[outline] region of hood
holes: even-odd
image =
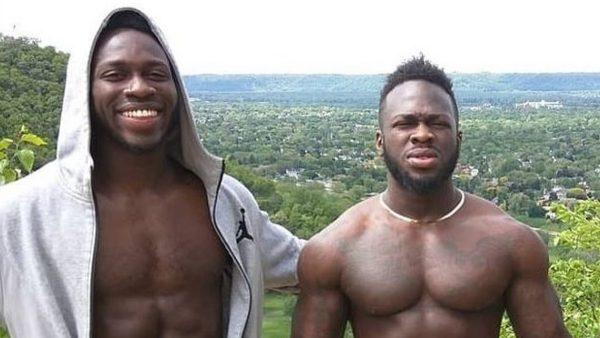
[[[90,152],[91,135],[90,116],[90,79],[92,56],[99,36],[114,16],[120,13],[129,12],[137,14],[146,21],[152,32],[166,53],[172,68],[173,76],[179,95],[179,116],[180,138],[170,150],[170,155],[203,180],[209,194],[213,193],[212,188],[220,178],[223,165],[221,159],[209,153],[202,144],[197,134],[187,94],[184,85],[173,56],[160,30],[149,17],[138,9],[128,7],[114,10],[103,19],[95,31],[91,31],[86,40],[81,43],[81,47],[74,50],[69,59],[60,123],[57,151],[57,158],[61,177],[66,188],[78,196],[83,197],[91,196],[91,173],[93,166],[93,159]]]

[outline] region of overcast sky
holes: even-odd
[[[389,73],[403,60],[420,52],[449,72],[600,72],[600,0],[545,1],[529,0],[478,1],[456,0],[441,1],[411,0],[380,1],[306,0],[240,0],[186,1],[168,0],[124,1],[120,0],[76,1],[59,0],[45,1],[19,0],[0,0],[0,32],[9,35],[23,35],[40,39],[43,45],[52,45],[69,53],[81,29],[116,6],[133,5],[142,9],[157,21],[164,33],[184,74],[211,73],[340,73],[360,74]]]

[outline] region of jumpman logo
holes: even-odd
[[[241,207],[240,211],[242,215],[242,220],[238,222],[239,226],[239,227],[236,233],[236,239],[237,243],[238,243],[245,238],[253,241],[253,237],[248,232],[245,220],[245,209]]]

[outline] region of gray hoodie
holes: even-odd
[[[92,320],[94,268],[97,234],[96,212],[91,183],[93,160],[90,154],[90,135],[89,82],[91,57],[98,35],[116,12],[134,11],[146,19],[168,56],[173,68],[175,81],[180,93],[180,116],[181,142],[172,155],[184,166],[201,178],[205,186],[213,224],[233,263],[231,275],[225,282],[230,292],[225,292],[225,337],[260,337],[264,288],[286,288],[297,284],[296,264],[302,242],[283,228],[270,222],[247,189],[239,182],[223,173],[223,161],[207,152],[198,138],[184,86],[172,56],[158,28],[142,13],[135,9],[121,8],[110,13],[84,47],[74,53],[69,61],[58,142],[57,159],[19,181],[0,187],[0,326],[7,326],[12,338],[90,337]],[[242,223],[250,236],[240,236]]]

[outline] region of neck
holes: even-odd
[[[446,180],[439,188],[434,191],[423,193],[418,193],[407,189],[399,185],[394,178],[388,174],[388,181],[387,192],[383,197],[386,204],[395,212],[420,222],[434,222],[448,213],[459,203],[461,197],[459,192],[455,188],[450,179]]]
[[[150,151],[142,152],[135,152],[116,142],[105,137],[99,139],[94,144],[92,151],[94,162],[93,179],[95,191],[111,192],[117,190],[122,193],[127,193],[136,194],[146,190],[158,190],[170,181],[173,173],[174,166],[174,162],[168,158],[165,144],[161,144],[157,148]]]

